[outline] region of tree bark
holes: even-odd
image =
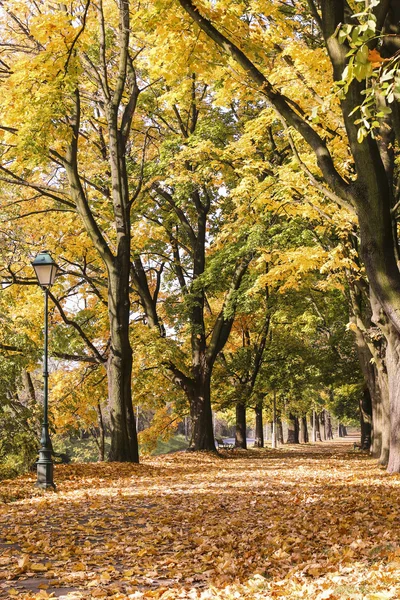
[[[391,332],[387,339],[386,363],[388,376],[390,405],[390,437],[389,458],[387,466],[388,473],[400,473],[400,337],[396,330],[391,326]]]
[[[315,440],[318,441],[323,441],[321,440],[321,436],[320,421],[319,414],[315,411]]]
[[[360,401],[360,415],[361,437],[361,448],[364,450],[370,450],[371,445],[372,441],[372,404],[371,397],[368,386],[364,386],[363,395]]]
[[[290,444],[298,444],[299,442],[299,423],[298,418],[294,415],[289,413],[288,428],[287,443]]]
[[[300,424],[300,430],[299,435],[300,443],[308,443],[309,439],[307,421],[307,416],[305,415],[301,417]]]
[[[370,394],[372,406],[372,441],[370,449],[372,456],[378,458],[378,464],[387,465],[389,457],[390,441],[390,414],[388,377],[386,365],[386,355],[387,341],[390,331],[387,319],[383,312],[379,303],[370,289],[369,304],[372,313],[368,319],[363,318],[361,295],[350,284],[350,293],[352,308],[350,319],[354,326],[356,346],[362,373]],[[375,322],[376,326],[372,327]]]
[[[333,438],[332,423],[331,416],[329,412],[330,411],[325,411],[326,434],[326,439],[328,440],[332,440]]]
[[[280,444],[284,444],[283,426],[281,418],[279,417],[276,422],[277,428],[276,437],[277,435],[277,442]]]
[[[30,372],[24,369],[22,372],[22,378],[29,402],[30,403],[36,403],[36,395],[35,390]]]
[[[98,421],[99,429],[100,436],[99,434],[99,442],[98,446],[99,452],[99,460],[104,462],[105,458],[105,432],[104,421],[101,406],[99,402],[97,404]]]
[[[254,447],[263,448],[264,446],[264,439],[263,416],[263,406],[262,401],[256,405],[255,410],[255,438]]]
[[[390,447],[390,409],[389,386],[387,370],[382,367],[374,367],[373,371],[374,375],[374,383],[371,396],[372,406],[372,437],[371,454],[378,459],[378,464],[385,466],[388,464]]]
[[[237,402],[236,407],[236,417],[235,440],[235,448],[247,449],[246,423],[246,408],[245,404],[241,402]]]
[[[327,440],[326,433],[325,413],[325,409],[323,409],[319,414],[319,421],[320,437],[321,435],[321,425],[323,426],[322,433],[323,440],[325,441]]]
[[[215,443],[213,429],[211,402],[211,394],[210,375],[206,373],[202,373],[198,379],[187,386],[186,391],[190,404],[191,426],[191,440],[189,446],[192,450],[199,451],[203,450],[215,452]]]
[[[109,274],[109,296],[108,300],[111,344],[107,366],[109,398],[111,407],[110,412],[112,428],[111,437],[111,445],[109,459],[113,461],[124,462],[139,462],[137,434],[132,399],[131,387],[132,367],[132,350],[129,338],[130,314],[129,289],[129,279],[130,265],[129,254],[125,253],[120,260],[115,260],[115,267]]]

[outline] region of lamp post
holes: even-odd
[[[36,257],[32,263],[38,281],[44,292],[45,305],[44,308],[44,369],[43,373],[44,379],[44,395],[43,418],[42,430],[40,442],[39,459],[37,462],[37,479],[36,486],[45,489],[54,488],[56,487],[53,481],[53,475],[52,446],[49,433],[48,412],[48,292],[50,287],[54,282],[57,270],[57,266],[48,251],[42,251]]]

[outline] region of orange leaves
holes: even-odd
[[[373,50],[369,50],[368,55],[368,61],[371,62],[373,67],[379,67],[383,62],[384,64],[385,60],[380,54],[378,50],[374,49]]]
[[[32,487],[33,479],[22,478],[2,484],[12,497],[18,487],[25,498],[0,507],[0,596],[30,600],[62,595],[66,598],[94,598],[180,600],[263,600],[271,598],[323,600],[399,598],[400,594],[400,524],[392,517],[397,510],[399,479],[388,477],[376,467],[373,460],[346,451],[346,446],[321,444],[275,451],[263,450],[231,455],[224,459],[208,455],[184,453],[150,459],[144,465],[114,464],[70,465],[56,468],[57,493],[45,494]]]

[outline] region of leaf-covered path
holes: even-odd
[[[115,464],[69,465],[56,468],[57,493],[45,493],[32,489],[33,476],[0,484],[0,598],[94,598],[231,599],[305,598],[316,599],[359,599],[400,598],[400,563],[399,476],[387,476],[369,457],[352,451],[350,444],[336,443],[243,452],[227,452],[223,458],[202,454],[180,453],[147,460],[141,465]]]

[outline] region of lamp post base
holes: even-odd
[[[36,464],[37,464],[37,481],[35,486],[42,489],[50,489],[57,490],[53,480],[53,462],[51,458],[51,450],[42,448],[39,452],[39,459]]]

